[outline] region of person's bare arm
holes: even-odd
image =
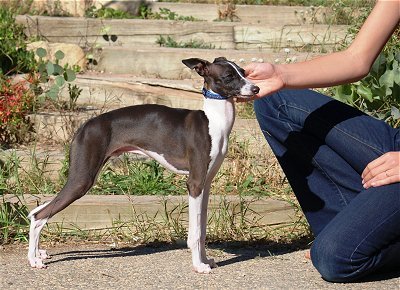
[[[400,17],[400,0],[379,0],[351,45],[344,51],[333,53],[303,62],[288,64],[253,63],[245,67],[247,78],[257,84],[260,88],[260,92],[256,97],[261,97],[274,92],[282,88],[311,88],[326,87],[355,81],[360,79],[367,75],[374,61],[393,32],[399,23]]]

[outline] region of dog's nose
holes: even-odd
[[[254,87],[253,85],[251,89],[252,93],[257,94],[260,90],[260,88],[259,87],[254,85]]]

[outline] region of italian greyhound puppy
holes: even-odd
[[[244,78],[244,70],[221,56],[212,63],[202,59],[192,58],[181,61],[188,67],[195,70],[204,80],[203,94],[205,98],[203,110],[176,109],[160,105],[149,104],[125,107],[102,114],[87,121],[75,134],[70,149],[70,164],[68,178],[64,187],[54,199],[32,210],[29,215],[30,223],[28,259],[32,267],[45,268],[44,259],[48,258],[46,251],[39,249],[40,232],[50,218],[84,195],[93,185],[101,169],[109,158],[127,152],[142,154],[151,157],[168,169],[176,173],[188,175],[187,184],[189,195],[189,226],[187,244],[192,252],[192,260],[194,271],[201,273],[209,273],[216,265],[213,259],[207,259],[205,249],[208,201],[211,183],[221,165],[227,150],[229,137],[235,117],[234,97],[248,98],[258,93],[259,88]]]

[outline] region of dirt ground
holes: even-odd
[[[32,269],[28,264],[26,256],[27,252],[27,245],[17,245],[3,246],[0,252],[0,289],[295,289],[400,289],[400,273],[394,273],[385,277],[373,277],[370,281],[348,284],[335,284],[324,281],[312,265],[310,261],[304,258],[305,250],[289,251],[283,253],[269,251],[268,247],[239,244],[232,245],[226,244],[209,245],[207,254],[216,260],[218,265],[211,274],[196,274],[191,269],[191,256],[189,251],[182,246],[166,244],[159,244],[132,246],[122,246],[115,248],[105,244],[83,243],[61,244],[46,247],[52,258],[47,261],[48,269]]]

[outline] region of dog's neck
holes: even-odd
[[[204,102],[203,109],[210,122],[213,126],[218,127],[226,137],[230,134],[233,124],[235,120],[235,107],[233,98],[217,97],[207,97],[204,90],[203,92],[204,97]],[[211,91],[212,94],[217,94]]]

